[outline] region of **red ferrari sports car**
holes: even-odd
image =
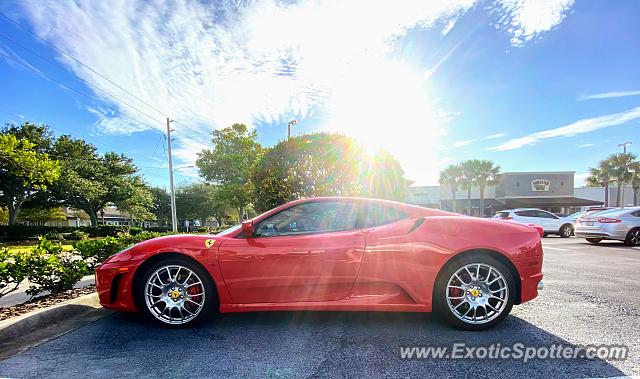
[[[529,226],[497,220],[475,218],[389,201],[359,198],[332,197],[307,199],[290,202],[216,235],[173,235],[145,241],[111,256],[96,270],[96,282],[101,304],[108,309],[143,313],[153,319],[170,326],[180,326],[206,319],[215,311],[227,312],[313,310],[428,312],[435,310],[457,328],[472,330],[485,329],[502,321],[514,305],[533,299],[542,287],[542,247],[539,233]]]

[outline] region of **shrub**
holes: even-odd
[[[94,270],[96,266],[104,261],[110,256],[122,250],[122,242],[119,238],[111,237],[106,237],[101,239],[91,240],[82,240],[74,243],[74,248],[86,262],[89,270]]]
[[[139,227],[130,227],[128,231],[129,234],[133,236],[134,235],[140,234],[142,231],[143,230]]]
[[[48,291],[54,294],[63,292],[72,289],[75,284],[80,280],[87,271],[87,265],[81,258],[76,256],[72,253],[64,253],[60,244],[51,242],[45,238],[41,238],[38,243],[29,254],[25,254],[25,263],[28,279],[31,284],[30,288],[27,290],[27,294],[34,296],[43,292]]]
[[[24,253],[9,253],[8,249],[0,249],[0,298],[16,290],[21,282],[26,278],[26,274],[25,257]]]
[[[66,233],[66,239],[71,240],[79,241],[80,240],[85,240],[89,238],[89,234],[88,233],[81,230],[75,230],[70,233]]]
[[[63,233],[56,231],[50,231],[44,235],[47,240],[54,241],[64,241],[65,239]]]
[[[134,244],[150,239],[170,234],[171,233],[154,233],[142,231],[138,234],[132,235],[122,233],[117,237],[109,237],[93,240],[85,240],[74,243],[74,248],[86,262],[89,270],[95,270],[96,266],[104,261],[112,255]]]

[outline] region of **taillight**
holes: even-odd
[[[618,223],[622,222],[622,220],[613,218],[609,218],[605,217],[606,218],[602,218],[598,219],[598,222],[601,223]]]

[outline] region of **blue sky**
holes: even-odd
[[[589,167],[616,150],[619,142],[632,141],[631,152],[640,149],[640,24],[634,15],[640,14],[638,1],[505,0],[489,1],[455,0],[448,2],[388,2],[347,1],[255,2],[251,4],[188,2],[177,5],[159,0],[147,2],[120,1],[108,2],[38,1],[1,2],[0,11],[81,62],[74,61],[0,15],[0,120],[19,123],[25,120],[49,124],[57,134],[67,133],[94,143],[102,151],[116,150],[132,157],[150,183],[166,187],[168,180],[163,121],[167,115],[174,119],[175,152],[179,184],[198,179],[192,165],[197,151],[207,147],[209,131],[241,121],[257,129],[261,143],[269,146],[286,137],[286,123],[298,119],[294,134],[328,130],[352,135],[369,145],[387,148],[399,159],[409,178],[420,184],[435,184],[439,170],[448,164],[470,158],[492,159],[506,171],[576,170],[579,185]]]

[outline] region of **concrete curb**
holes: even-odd
[[[0,360],[61,335],[104,317],[112,313],[100,306],[97,292],[76,298],[51,307],[35,311],[0,322]]]
[[[59,304],[54,306],[35,311],[16,317],[5,320],[0,322],[0,341],[13,339],[50,325],[65,319],[81,315],[86,312],[101,308],[97,293],[85,295]]]

